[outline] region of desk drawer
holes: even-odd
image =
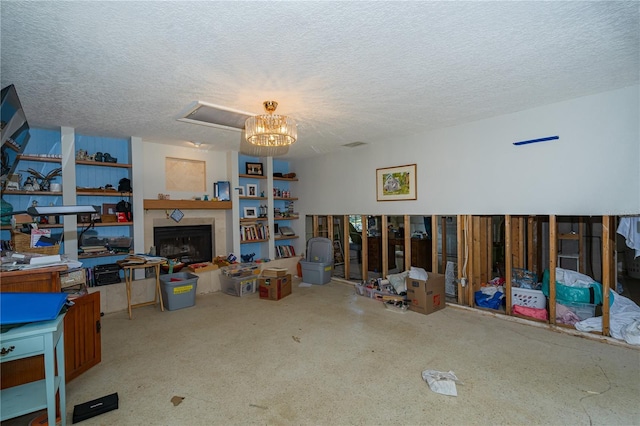
[[[21,339],[10,340],[1,342],[1,349],[5,354],[0,356],[0,362],[4,362],[27,357],[44,353],[44,337],[41,335],[39,336],[28,337]]]

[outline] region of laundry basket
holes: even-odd
[[[333,245],[330,239],[321,237],[310,238],[307,244],[306,259],[300,261],[303,282],[320,285],[328,283],[331,279],[333,267]]]
[[[630,278],[640,279],[640,257],[634,259],[635,254],[635,250],[627,248],[625,252],[625,259],[627,274]]]

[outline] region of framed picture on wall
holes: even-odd
[[[388,201],[413,200],[417,200],[416,181],[416,164],[384,168],[376,169],[376,179],[377,201]]]
[[[247,193],[246,195],[250,197],[257,197],[258,195],[258,188],[257,184],[247,184]]]
[[[246,165],[246,174],[249,175],[263,176],[263,164],[261,163],[255,163],[247,162]]]

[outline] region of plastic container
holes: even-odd
[[[579,317],[581,321],[595,316],[595,311],[596,305],[587,303],[570,302],[559,300],[558,299],[557,304],[563,305],[575,313]]]
[[[220,275],[221,290],[223,293],[240,297],[255,293],[257,286],[257,276],[232,277],[223,275]]]
[[[302,278],[305,283],[315,284],[320,285],[330,282],[333,268],[333,263],[331,262],[327,263],[311,262],[301,260],[300,262],[302,270]]]
[[[512,287],[512,305],[517,305],[521,306],[541,309],[546,307],[546,297],[541,290],[537,290],[514,287]]]
[[[302,280],[307,283],[321,285],[330,282],[333,269],[333,246],[331,240],[321,237],[310,238],[307,244],[306,260],[301,260],[300,263],[302,271]]]
[[[169,310],[175,310],[193,306],[195,305],[195,299],[198,276],[187,272],[181,272],[177,273],[160,275],[161,290],[164,306]]]

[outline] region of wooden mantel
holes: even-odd
[[[186,210],[190,209],[209,210],[232,209],[232,201],[214,201],[192,200],[171,200],[149,199],[144,199],[143,205],[145,210],[153,209],[158,210],[183,209]]]

